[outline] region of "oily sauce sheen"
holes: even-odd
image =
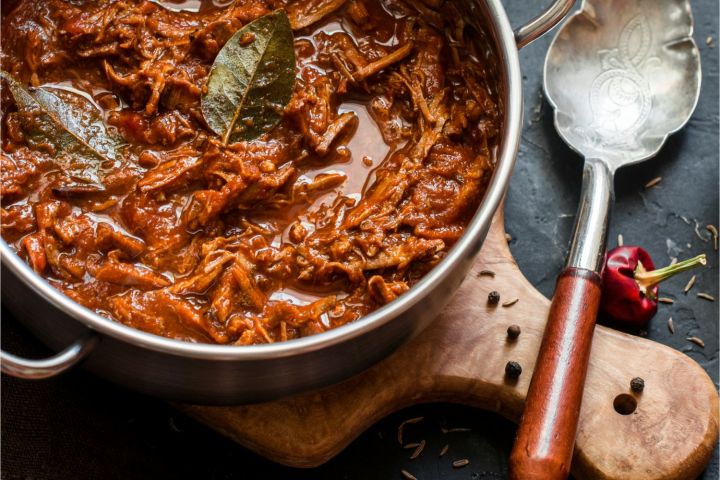
[[[500,114],[486,53],[477,46],[452,3],[439,0],[254,0],[189,2],[23,0],[2,3],[2,68],[25,86],[45,88],[96,105],[108,130],[125,142],[120,155],[99,165],[84,158],[61,162],[52,145],[29,140],[27,126],[33,122],[2,85],[2,236],[34,270],[75,301],[107,317],[137,329],[180,340],[238,345],[277,342],[319,333],[357,319],[403,294],[439,261],[459,237],[480,202],[493,169]],[[279,8],[288,13],[295,36],[296,83],[279,125],[255,140],[225,145],[206,125],[199,105],[209,69],[223,44],[244,25]],[[90,189],[73,179],[77,172],[95,174],[96,184]]]

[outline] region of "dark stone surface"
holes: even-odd
[[[313,470],[293,470],[268,462],[181,415],[161,401],[141,396],[80,372],[72,372],[60,378],[34,383],[2,377],[2,479],[148,479],[171,478],[234,479],[396,479],[403,468],[421,479],[504,479],[515,427],[499,417],[466,407],[446,404],[419,406],[398,412],[375,425],[330,463]],[[696,18],[696,39],[701,51],[703,64],[703,89],[699,105],[688,127],[671,138],[656,160],[620,172],[616,185],[617,204],[612,221],[610,247],[620,232],[627,243],[644,245],[659,265],[669,262],[671,256],[685,258],[703,252],[709,253],[709,267],[696,272],[698,280],[693,292],[685,297],[681,291],[690,273],[665,283],[662,294],[676,299],[675,305],[662,305],[647,334],[650,338],[681,350],[700,363],[718,382],[718,304],[697,299],[693,294],[702,290],[718,297],[718,259],[707,240],[704,224],[718,222],[718,50],[707,47],[706,37],[718,38],[718,0],[699,0],[692,3]],[[563,263],[579,193],[581,160],[560,141],[553,128],[551,113],[541,94],[541,67],[550,38],[544,38],[522,51],[526,120],[521,148],[507,203],[507,229],[512,235],[511,248],[524,274],[546,295],[552,295],[555,277]],[[19,353],[42,355],[47,352],[4,311],[2,341]],[[395,437],[398,423],[415,416],[425,416],[425,421],[407,428],[407,441],[425,439],[428,447],[418,459],[409,461],[410,451],[401,449]],[[505,0],[510,18],[518,25],[549,0]],[[718,479],[717,450],[703,480]],[[706,346],[704,350],[684,340],[689,334],[704,338]],[[659,187],[647,190],[642,186],[655,175],[664,177]],[[470,466],[453,470],[452,460],[470,458]],[[665,327],[668,315],[675,319],[676,333],[671,336]],[[443,434],[441,427],[464,427],[472,430]],[[446,443],[450,451],[441,459],[437,455]],[[694,231],[695,221],[700,225],[701,240]]]

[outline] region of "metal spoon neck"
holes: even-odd
[[[604,262],[608,223],[611,207],[614,200],[613,172],[606,162],[598,158],[587,158],[584,165],[581,195],[577,213],[575,227],[566,265],[568,267],[580,268],[600,273]]]

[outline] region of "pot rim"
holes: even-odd
[[[502,201],[509,183],[519,145],[522,123],[522,82],[516,41],[506,13],[499,0],[486,0],[488,23],[497,41],[497,56],[502,68],[498,72],[505,81],[505,93],[503,126],[504,138],[498,150],[495,170],[480,205],[459,241],[450,249],[446,257],[407,292],[388,304],[353,322],[315,335],[276,343],[244,346],[195,343],[172,339],[141,331],[100,315],[81,305],[53,287],[14,252],[4,240],[0,238],[0,263],[45,300],[94,331],[137,346],[172,355],[215,361],[252,361],[274,359],[305,354],[345,342],[373,331],[410,309],[430,292],[433,286],[441,282],[465,259],[470,249],[473,258],[479,249],[475,238],[485,233]]]

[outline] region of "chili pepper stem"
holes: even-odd
[[[637,283],[642,293],[646,295],[651,292],[653,287],[670,277],[701,265],[706,265],[706,255],[702,254],[693,258],[679,262],[675,264],[662,268],[646,272],[640,261],[634,273],[634,279]]]

